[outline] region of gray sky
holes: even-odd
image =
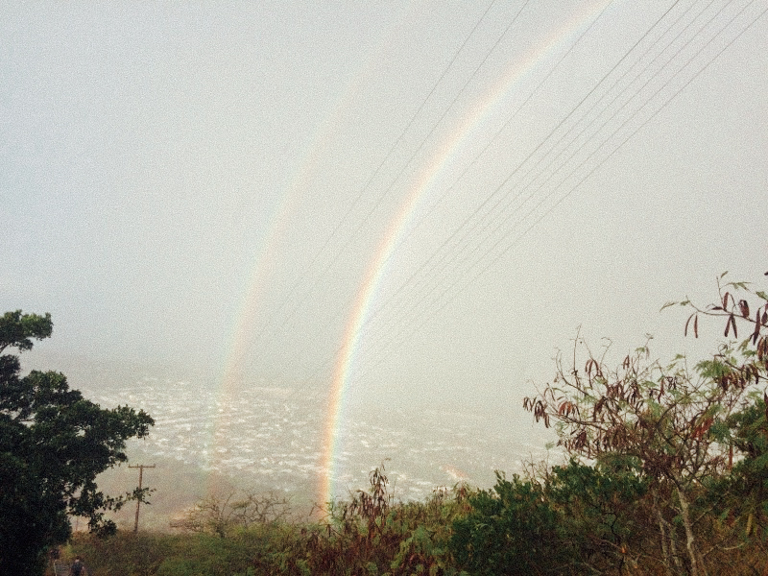
[[[555,348],[567,348],[579,325],[594,344],[609,336],[621,352],[642,343],[647,332],[657,336],[659,353],[683,350],[683,314],[657,311],[665,301],[689,295],[708,303],[718,274],[728,269],[737,280],[760,280],[766,268],[768,202],[768,21],[766,0],[652,2],[561,0],[498,2],[133,2],[3,3],[0,9],[0,306],[52,314],[56,328],[47,350],[97,358],[192,364],[238,383],[328,384],[351,327],[359,329],[349,356],[348,400],[509,405],[531,391],[525,380],[550,377]]]

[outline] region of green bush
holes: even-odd
[[[525,575],[550,572],[568,564],[573,558],[571,550],[560,546],[559,526],[561,522],[561,513],[547,502],[543,485],[532,479],[524,480],[515,474],[510,482],[503,474],[497,473],[497,481],[492,490],[482,490],[469,498],[472,510],[465,518],[457,519],[453,525],[453,534],[450,540],[450,548],[459,565],[476,576]]]
[[[459,566],[476,575],[504,575],[594,573],[614,569],[620,570],[630,557],[633,535],[640,533],[639,500],[645,492],[645,485],[631,467],[623,470],[604,466],[589,466],[572,461],[566,466],[556,466],[545,472],[543,478],[513,476],[511,481],[497,473],[497,482],[493,489],[481,491],[470,498],[471,513],[454,521],[450,547]]]

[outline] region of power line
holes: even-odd
[[[661,41],[696,4],[689,6],[600,97],[587,111],[585,103],[599,87],[678,4],[677,0],[665,12],[571,111],[550,132],[514,171],[494,191],[491,196],[500,194],[518,172],[523,180],[530,178],[523,191],[540,184],[510,215],[512,192],[522,193],[518,186],[500,196],[506,203],[485,204],[485,212],[476,209],[442,246],[433,252],[415,273],[397,287],[396,293],[382,302],[368,317],[363,326],[369,334],[361,348],[371,352],[376,344],[383,344],[383,348],[374,360],[357,362],[356,381],[383,361],[399,343],[409,338],[492,267],[645,126],[749,28],[760,19],[764,12],[755,18],[668,97],[663,94],[683,72],[753,4],[752,0],[715,33],[703,37],[708,38],[682,66],[677,67],[679,56],[712,22],[719,21],[719,15],[735,2],[728,2],[695,33],[626,100],[607,119],[604,115],[649,69],[714,2],[708,4],[654,56],[652,60],[602,108],[595,118],[587,119],[595,108],[650,51],[661,46]],[[617,126],[609,127],[605,136],[602,131],[671,64],[675,64],[677,70]],[[451,283],[439,278],[431,278],[437,284],[417,298],[405,298],[405,290],[414,290],[435,268],[436,262],[444,264],[439,273],[445,277],[446,270],[460,268],[461,275]],[[651,104],[658,103],[659,96],[663,101],[638,126],[629,125]],[[528,202],[532,207],[510,227],[510,218],[522,209]],[[394,336],[382,329],[395,321],[400,321],[399,332]],[[410,302],[412,314],[400,314],[396,319],[393,312]],[[554,135],[566,129],[566,124],[576,113],[580,117],[555,141]],[[467,238],[474,237],[477,230],[483,231],[483,238],[473,244],[464,242]],[[316,375],[334,362],[330,357],[319,369],[312,371]],[[531,165],[537,153],[542,152],[546,146],[549,150]],[[566,139],[579,125],[583,126],[566,143]],[[550,181],[552,187],[548,193],[540,193]],[[458,252],[449,246],[458,242],[462,247]],[[596,130],[586,133],[598,122],[602,122]],[[467,168],[452,187],[468,172]],[[565,155],[563,162],[556,162]],[[621,136],[628,129],[628,135]]]
[[[431,317],[445,307],[470,285],[497,263],[505,255],[532,229],[569,196],[662,110],[747,30],[764,15],[768,7],[754,18],[732,39],[700,68],[680,87],[676,90],[653,111],[651,115],[632,131],[616,146],[551,206],[513,240],[502,247],[501,251],[493,257],[459,288],[451,285],[445,286],[441,294],[433,302],[442,302],[423,320],[409,331],[405,337],[407,339],[420,329]],[[664,90],[682,69],[686,68],[751,5],[755,0],[751,0],[691,56],[676,74],[666,82],[644,103],[643,107]],[[618,127],[600,146],[601,147],[627,125],[629,121],[637,115],[638,110]],[[508,233],[492,246],[484,255],[489,255],[491,250],[500,246],[503,240],[508,238]],[[586,163],[595,153],[589,155],[569,176]],[[530,216],[546,199],[545,198],[525,216]],[[469,272],[484,260],[480,258],[469,268]],[[383,360],[379,354],[377,365]]]
[[[363,326],[370,328],[371,324],[383,311],[388,311],[393,319],[397,308],[392,312],[392,301],[407,288],[420,285],[421,281],[415,280],[420,273],[423,278],[431,279],[435,285],[424,295],[416,300],[405,313],[401,313],[400,317],[404,316],[410,319],[414,317],[415,310],[442,284],[439,279],[431,278],[430,275],[436,267],[445,261],[446,255],[456,258],[456,252],[448,246],[463,229],[464,233],[459,242],[466,238],[478,224],[471,224],[473,220],[490,201],[501,192],[504,187],[511,179],[545,144],[580,108],[598,88],[651,33],[680,1],[676,0],[633,45],[622,57],[582,99],[550,132],[539,144],[486,199],[479,207],[467,217],[458,229],[453,232],[413,274],[399,286],[395,293],[378,306],[368,317]],[[542,81],[526,99],[526,103],[543,83]],[[375,342],[371,343],[369,338],[366,343],[369,348],[375,346]],[[583,33],[568,50],[569,53],[578,41],[582,38]],[[491,210],[497,207],[500,201],[504,199],[503,194],[497,203],[492,206]],[[325,361],[321,369],[327,368],[331,361]],[[400,308],[409,301],[402,298]],[[384,330],[380,329],[379,334],[387,334]],[[563,61],[564,57],[558,61],[557,66]],[[441,257],[435,262],[436,257],[442,253]],[[595,22],[592,22],[588,29],[592,28]],[[548,77],[552,74],[554,67],[547,76]],[[519,113],[519,107],[513,115]],[[432,269],[426,268],[432,263]],[[560,136],[561,141],[565,136]],[[386,335],[378,338],[386,338]]]
[[[494,190],[481,204],[474,209],[454,232],[448,236],[429,258],[404,282],[400,286],[390,298],[379,306],[371,315],[370,321],[389,305],[392,299],[413,282],[418,275],[428,278],[434,270],[447,256],[442,256],[435,264],[434,259],[440,251],[445,255],[450,254],[449,247],[461,233],[458,243],[462,242],[474,228],[471,224],[501,191],[511,179],[545,144],[571,117],[579,108],[597,89],[622,63],[636,47],[640,44],[681,0],[676,0],[635,43],[624,55],[582,99],[545,137]],[[527,103],[535,92],[541,85],[540,83],[525,102]],[[489,210],[493,210],[503,198],[503,196]],[[479,158],[477,156],[473,162]],[[485,148],[481,153],[485,152]],[[431,268],[427,269],[431,264]]]
[[[566,153],[568,147],[579,139],[583,133],[598,120],[599,116],[594,118],[572,138],[565,148],[553,157],[528,184],[524,186],[504,205],[493,216],[497,222],[486,237],[479,240],[471,251],[463,256],[462,261],[466,261],[473,254],[479,250],[485,240],[492,237],[530,200],[575,157],[586,147],[587,143],[591,140],[631,102],[650,82],[664,70],[697,35],[698,33],[692,36],[673,56],[638,89],[633,93],[629,100],[623,104],[601,124],[599,128],[584,143],[580,145],[562,162],[554,169],[540,185],[509,213],[508,210],[513,204],[536,180],[540,176],[550,169],[561,156]],[[667,44],[655,58],[637,75],[636,80],[647,71],[651,64],[657,60],[665,50],[675,42],[689,27],[715,0],[711,0],[705,9],[700,13],[680,32],[671,40]],[[558,145],[578,124],[579,120],[561,138],[550,150],[547,154],[538,160],[523,176],[524,179],[535,169],[544,158],[556,149]],[[634,82],[634,80],[623,89],[604,107],[604,111],[609,110],[622,94],[626,93]],[[577,169],[584,165],[609,139],[612,135],[600,143],[598,147],[579,165]],[[594,108],[613,87],[615,84],[588,110],[583,114],[582,119],[586,118]],[[489,229],[494,224],[492,219],[482,228],[481,232]],[[725,8],[724,5],[719,12],[714,15],[702,29],[714,20]],[[552,195],[559,185],[553,189],[545,199]],[[472,227],[473,232],[483,221]],[[631,120],[645,104],[630,117]],[[497,208],[501,203],[502,198],[493,208]],[[536,209],[542,204],[543,200],[536,205]],[[645,55],[644,54],[638,59],[638,63]],[[576,172],[575,168],[569,176]],[[469,235],[465,234],[465,238]]]
[[[272,315],[273,321],[282,310],[286,308],[299,287],[305,283],[308,275],[315,267],[332,242],[358,205],[366,192],[389,160],[427,104],[454,64],[497,1],[492,0],[463,41],[442,72],[396,139],[389,148],[384,157],[360,190],[342,217],[320,247],[289,289],[276,310]],[[272,334],[283,332],[289,322],[313,292],[319,283],[338,260],[339,255],[349,246],[351,239],[343,247],[332,260],[330,264],[325,267],[291,310],[276,329],[272,330]],[[270,323],[265,323],[255,337],[254,341],[258,342],[266,336]],[[357,227],[355,234],[362,228],[362,224]],[[365,221],[370,217],[370,212]]]
[[[497,140],[533,97],[552,75],[562,62],[567,58],[582,39],[594,26],[612,4],[614,0],[607,4],[570,46],[534,88],[523,102],[512,113],[483,148],[463,170],[453,182],[425,212],[432,213],[437,207],[466,175],[469,171]],[[426,217],[422,217],[419,221],[415,222],[410,231],[403,236],[387,258],[383,261],[382,265],[386,265],[397,251],[412,235],[416,230],[428,221]],[[416,271],[390,296],[390,300],[396,297],[398,293],[408,285],[409,281],[422,271],[426,262]],[[376,308],[369,316],[368,322],[372,321],[387,304],[385,303]],[[485,202],[469,216],[474,216],[483,206]],[[439,252],[451,237],[438,248]]]
[[[486,251],[486,254],[490,253],[490,251],[497,247],[506,236],[502,236],[491,248]],[[444,285],[444,288],[439,298],[441,298],[453,288],[453,287],[454,286],[450,285],[446,287]],[[478,258],[480,259],[475,260],[474,264],[468,269],[471,271],[473,267],[474,268],[477,263],[482,262],[482,258]],[[623,123],[614,133],[614,134],[623,127],[627,123],[629,119]],[[467,283],[461,290],[465,289],[467,285],[471,284],[476,278],[473,278],[473,280]],[[534,211],[536,209],[532,209],[526,216],[526,217],[531,215]],[[702,48],[699,52],[700,53],[709,43],[708,41]],[[543,203],[543,199],[537,206],[538,207]],[[580,166],[579,164],[579,167],[585,163],[586,161],[586,160],[585,161],[584,160]],[[594,151],[593,154],[591,154],[587,160],[594,154]],[[633,118],[636,114],[637,112],[637,110],[636,113],[632,115]],[[487,267],[483,269],[483,271],[487,270]],[[601,148],[603,144],[604,145],[605,142],[602,142],[604,143],[600,145]],[[409,335],[413,333],[413,331],[412,331],[408,333],[410,334]],[[728,26],[729,22],[723,29]],[[692,60],[696,55],[690,59]],[[657,95],[660,90],[656,92]],[[572,174],[576,171],[574,170],[571,174]],[[553,192],[550,193],[550,196],[554,191],[553,189]],[[442,309],[443,305],[439,308]],[[609,138],[613,136],[613,134],[609,137]],[[667,85],[665,84],[662,88]],[[497,259],[494,259],[494,263],[496,260]],[[558,188],[556,186],[555,190]],[[420,325],[423,325],[423,321],[422,324]],[[562,182],[560,183],[561,185],[562,183]],[[606,141],[608,140],[607,138]],[[562,181],[564,182],[565,180]],[[690,60],[689,61],[690,63]],[[687,66],[687,63],[686,64]],[[654,95],[655,97],[655,94]],[[647,102],[646,103],[647,105]],[[614,151],[615,153],[615,150]],[[602,162],[601,163],[602,165]],[[590,173],[591,175],[591,172]],[[559,185],[558,186],[559,188]],[[452,298],[451,299],[452,301]],[[447,302],[446,303],[447,305]]]
[[[344,252],[348,249],[386,197],[393,189],[395,185],[421,151],[475,77],[491,55],[497,48],[503,39],[509,32],[530,0],[525,0],[512,19],[487,52],[482,60],[476,67],[438,119],[405,164],[391,182],[378,197],[373,206],[359,223],[357,227],[348,238],[346,243],[338,250],[331,261],[316,278],[299,303],[294,306],[292,311],[283,321],[276,332],[285,332],[288,322],[300,308],[314,290],[336,264]]]
[[[410,285],[417,287],[424,282],[416,279],[420,275],[436,285],[417,301],[405,314],[409,315],[441,283],[434,275],[437,268],[443,263],[442,272],[457,256],[457,252],[451,246],[456,243],[460,246],[459,255],[466,251],[466,245],[462,243],[479,225],[475,220],[489,217],[481,215],[482,209],[487,207],[491,200],[498,197],[497,201],[487,210],[490,215],[507,196],[499,194],[511,180],[566,123],[629,56],[651,33],[679,2],[677,0],[664,12],[609,70],[601,79],[539,143],[470,215],[443,242],[407,280],[400,285],[393,296],[397,295]],[[393,298],[389,298],[376,309],[375,315],[389,306]],[[561,136],[550,151],[554,149],[570,131]],[[519,197],[520,191],[513,199]],[[583,117],[593,109],[594,105]]]

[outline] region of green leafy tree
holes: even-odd
[[[105,511],[118,508],[131,498],[143,498],[146,492],[140,491],[118,497],[107,496],[98,489],[94,479],[99,473],[126,460],[125,443],[128,438],[146,436],[154,422],[148,414],[126,407],[105,409],[85,399],[79,391],[70,389],[65,376],[59,373],[34,371],[21,377],[18,354],[4,354],[5,350],[16,349],[19,353],[32,348],[32,339],[40,340],[51,336],[52,324],[49,313],[43,316],[16,311],[5,313],[0,319],[0,574],[31,575],[42,573],[48,548],[66,541],[71,533],[70,516],[87,517],[91,531],[99,533],[115,532],[115,523],[105,518]]]
[[[631,461],[604,459],[589,466],[572,459],[567,465],[553,467],[545,473],[545,495],[550,504],[560,511],[562,516],[560,530],[568,545],[575,547],[577,559],[573,563],[578,572],[607,573],[615,570],[620,574],[632,571],[647,552],[645,528],[646,512],[643,501],[647,491],[647,484]]]
[[[730,528],[731,547],[742,547],[748,544],[750,540],[755,539],[761,544],[768,538],[768,412],[765,399],[756,397],[753,403],[741,411],[734,414],[725,421],[733,452],[729,473],[713,479],[707,487],[706,499],[718,512],[723,525]]]
[[[722,319],[725,324],[723,336],[738,338],[741,331],[742,341],[722,345],[720,351],[712,360],[701,363],[701,367],[724,388],[745,386],[751,383],[763,382],[761,387],[751,386],[740,409],[712,427],[713,434],[729,447],[729,473],[713,480],[710,487],[709,499],[721,510],[721,518],[726,518],[726,523],[735,527],[742,541],[754,536],[763,539],[768,535],[768,397],[764,384],[768,378],[768,292],[754,289],[753,284],[742,282],[724,282],[725,272],[718,280],[718,300],[706,306],[695,305],[691,300],[670,303],[666,306],[677,304],[692,310],[685,327],[685,333],[699,337],[699,319]]]

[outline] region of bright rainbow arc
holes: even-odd
[[[415,186],[407,196],[398,213],[392,221],[369,266],[345,330],[343,341],[334,370],[323,447],[323,474],[318,487],[318,503],[331,503],[337,494],[334,483],[336,456],[341,450],[342,438],[341,429],[345,400],[354,360],[355,353],[362,338],[365,324],[384,274],[392,262],[392,256],[420,201],[432,187],[441,171],[448,165],[483,119],[506,94],[541,62],[559,47],[586,28],[594,17],[614,0],[600,0],[592,3],[584,12],[572,18],[542,42],[505,75],[474,110],[473,114],[464,121],[433,157],[430,164],[420,175]]]

